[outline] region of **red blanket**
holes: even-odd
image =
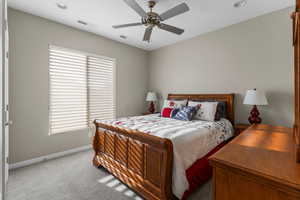
[[[205,156],[202,158],[197,160],[191,167],[186,170],[186,173],[187,179],[189,183],[189,189],[185,191],[184,196],[183,194],[182,200],[186,200],[193,192],[207,181],[212,177],[212,168],[209,164],[208,158],[219,150],[229,142],[223,142],[211,151]]]

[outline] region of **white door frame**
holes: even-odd
[[[1,70],[2,74],[1,79],[1,97],[2,95],[1,104],[2,111],[1,132],[1,180],[1,200],[5,200],[6,196],[8,177],[8,135],[10,122],[9,119],[9,110],[8,83],[8,41],[7,18],[7,0],[0,0],[1,14]]]

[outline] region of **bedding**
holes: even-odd
[[[189,189],[185,191],[183,196],[181,200],[185,200],[194,192],[199,188],[211,178],[213,174],[213,170],[209,163],[209,157],[211,156],[219,150],[229,142],[231,140],[228,140],[220,144],[207,154],[203,157],[194,162],[193,165],[186,170],[186,175],[189,185]]]
[[[185,191],[190,187],[186,176],[186,171],[194,162],[208,154],[211,151],[220,144],[233,136],[233,129],[229,120],[223,118],[219,121],[215,122],[203,121],[200,120],[184,121],[168,118],[159,117],[159,114],[151,114],[153,115],[140,116],[123,118],[116,120],[99,121],[102,123],[122,128],[137,130],[146,133],[171,140],[173,144],[173,178],[172,187],[174,195],[181,199]]]

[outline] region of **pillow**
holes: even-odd
[[[187,100],[165,100],[164,103],[163,108],[167,107],[172,108],[180,108],[182,106],[186,106],[187,102]]]
[[[217,112],[216,110],[215,120],[218,121],[222,118],[227,118],[227,103],[223,101],[219,102],[218,101]]]
[[[192,120],[194,116],[199,108],[199,105],[195,106],[185,106],[181,108],[173,118],[179,120],[188,121]]]
[[[178,108],[163,108],[161,115],[161,117],[169,118],[173,118],[177,113],[180,109]]]
[[[163,118],[163,112],[165,108],[181,108],[182,106],[186,106],[187,102],[187,100],[165,100],[161,111],[161,115]]]
[[[213,100],[204,100],[198,99],[200,100],[192,100],[195,102],[218,102],[217,110],[216,113],[215,117],[215,121],[219,121],[222,118],[227,118],[227,102],[223,101],[218,101],[211,99]]]
[[[215,121],[215,117],[217,109],[218,102],[201,102],[189,101],[188,104],[188,106],[195,106],[200,105],[200,107],[194,117],[194,119],[198,120],[211,121]]]

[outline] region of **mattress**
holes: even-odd
[[[190,187],[186,175],[186,170],[194,164],[198,159],[203,157],[220,144],[233,136],[233,127],[229,120],[222,118],[220,121],[212,122],[198,120],[186,121],[182,121],[169,118],[161,118],[159,113],[150,115],[129,117],[122,118],[115,120],[97,121],[99,122],[118,127],[133,130],[137,130],[149,134],[163,138],[166,138],[171,140],[173,144],[173,151],[174,155],[173,164],[173,177],[172,187],[174,195],[181,199],[185,191]]]

